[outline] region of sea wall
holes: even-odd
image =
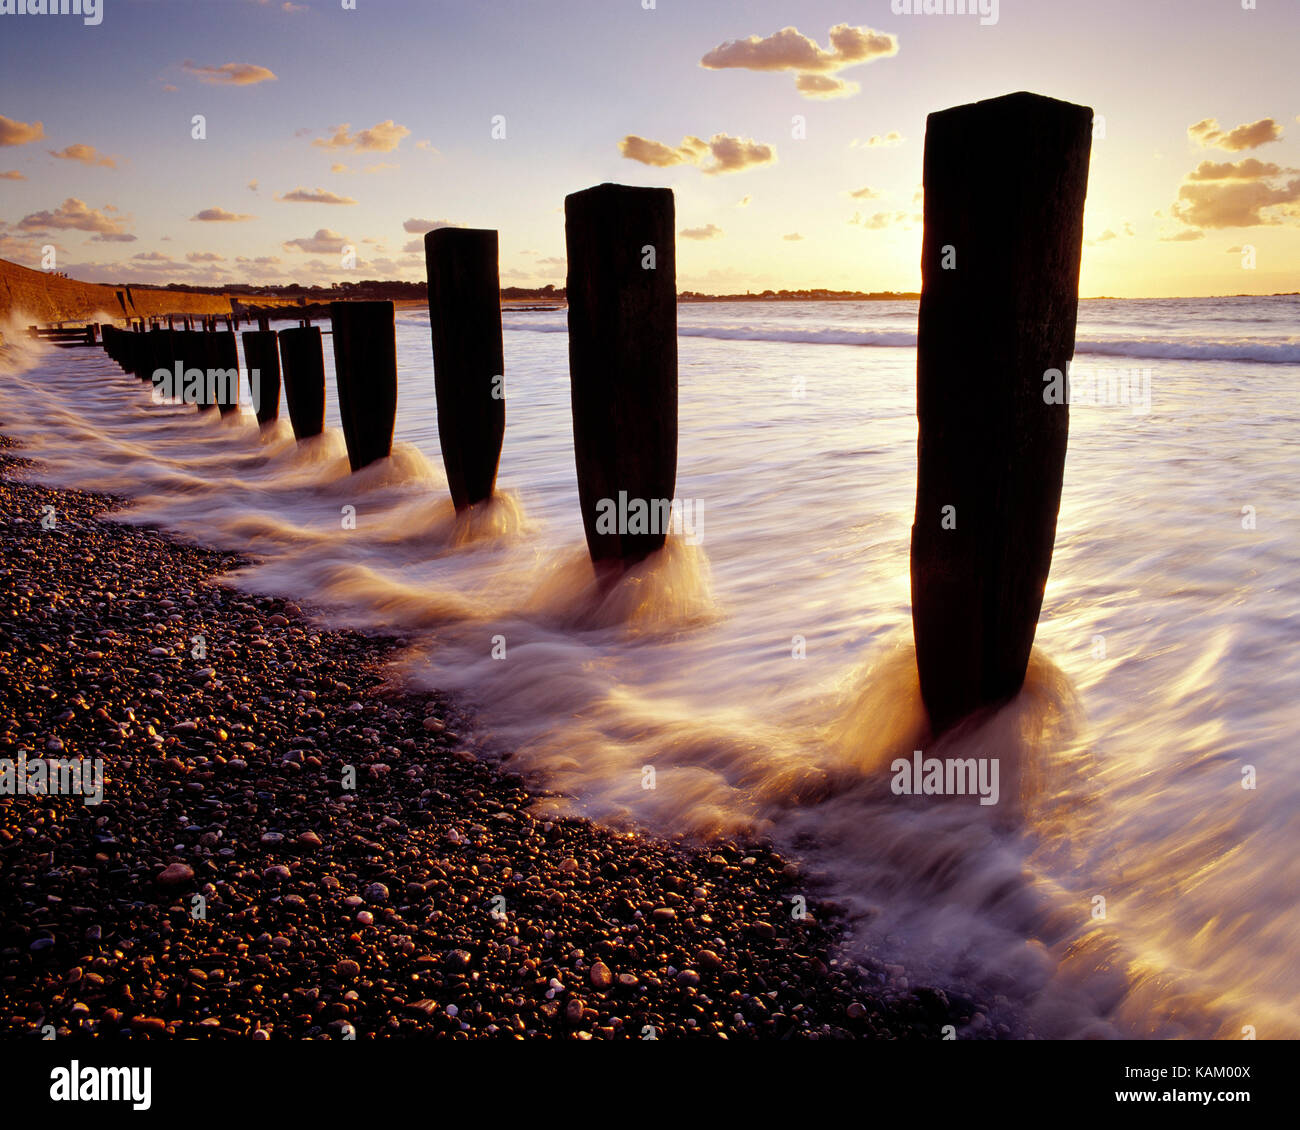
[[[37,324],[88,319],[94,315],[107,313],[119,318],[162,316],[170,314],[231,314],[232,305],[230,296],[127,286],[116,287],[86,283],[34,270],[0,259],[0,320],[15,316]]]

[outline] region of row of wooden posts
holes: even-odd
[[[1068,407],[1045,403],[1042,373],[1065,367],[1073,353],[1084,203],[1091,137],[1090,109],[1022,92],[929,115],[924,160],[925,217],[918,339],[918,487],[911,559],[914,634],[922,695],[936,732],[1016,694],[1023,682],[1052,555],[1068,428]],[[666,532],[612,532],[597,523],[602,499],[672,500],[677,466],[677,356],[674,199],[671,190],[603,184],[566,197],[568,327],[574,439],[580,500],[589,552],[599,574],[614,575],[663,546]],[[446,228],[425,235],[429,307],[440,442],[452,499],[458,511],[485,502],[493,492],[505,426],[500,295],[496,231]],[[393,303],[360,301],[330,304],[339,409],[353,471],[390,454],[398,398]],[[282,386],[295,434],[301,440],[322,432],[325,394],[321,330],[308,324],[273,332],[263,325],[242,335],[246,368],[261,375],[255,403],[259,422],[275,420]],[[104,347],[122,366],[147,380],[177,367],[237,371],[236,333],[210,321],[204,330],[104,331]],[[236,412],[237,386],[200,406]]]

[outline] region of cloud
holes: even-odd
[[[1204,161],[1186,177],[1190,181],[1214,181],[1231,180],[1240,181],[1257,180],[1293,172],[1297,170],[1280,167],[1273,163],[1260,162],[1257,158],[1249,158],[1236,162],[1218,162]]]
[[[378,163],[370,165],[364,167],[363,172],[366,174],[377,174],[382,172],[399,168],[399,165],[389,162],[378,162]]]
[[[44,137],[43,123],[39,121],[25,123],[0,115],[0,146],[14,146],[26,144]]]
[[[243,222],[257,218],[249,214],[241,214],[230,212],[220,207],[213,207],[202,210],[190,218],[192,221],[211,222]]]
[[[275,199],[284,202],[296,202],[338,205],[354,205],[358,202],[355,199],[337,194],[321,188],[310,190],[298,186],[290,192],[284,194],[276,195]]]
[[[867,217],[856,211],[848,222],[852,225],[858,225],[870,230],[879,230],[892,226],[902,226],[906,227],[921,221],[921,216],[914,214],[909,216],[907,212],[899,210],[894,212],[877,212]]]
[[[138,237],[136,235],[127,233],[101,233],[92,236],[90,242],[131,242],[136,241]],[[165,239],[171,238],[169,237],[162,237]]]
[[[830,48],[823,48],[813,39],[788,26],[766,37],[753,36],[725,42],[704,55],[699,64],[708,69],[724,69],[735,68],[767,72],[796,71],[796,89],[807,98],[839,97],[858,92],[859,85],[830,77],[842,69],[898,54],[898,41],[895,36],[869,28],[838,24],[831,28],[829,34]]]
[[[536,265],[547,267],[567,267],[567,259],[564,257],[546,257],[538,260]]]
[[[55,212],[45,211],[29,214],[18,223],[17,227],[26,230],[51,229],[70,229],[112,235],[123,233],[124,229],[123,221],[110,218],[101,211],[90,209],[81,199],[67,198]]]
[[[806,97],[826,99],[850,96],[859,92],[861,88],[858,83],[837,78],[833,76],[814,74],[799,74],[796,78],[796,89]]]
[[[193,252],[186,255],[186,260],[191,263],[203,263],[224,262],[224,256],[214,252]]]
[[[1189,229],[1171,235],[1159,237],[1161,241],[1172,242],[1192,241],[1204,238],[1204,231]]]
[[[210,67],[202,66],[191,59],[187,59],[181,65],[182,69],[198,78],[202,82],[215,86],[252,86],[260,82],[271,82],[277,76],[265,67],[260,67],[255,63],[223,63],[218,67]]]
[[[747,194],[738,201],[736,207],[746,207],[752,202],[752,195]]]
[[[317,229],[315,236],[285,241],[283,245],[286,250],[295,249],[305,252],[318,253],[336,253],[341,252],[347,241],[342,235],[329,229]]]
[[[850,148],[857,148],[892,147],[903,143],[906,139],[897,131],[891,131],[883,135],[873,135],[865,141],[855,138],[850,143]]]
[[[312,145],[328,149],[352,149],[364,151],[389,152],[397,149],[402,139],[408,136],[411,131],[390,119],[353,134],[349,133],[350,123],[344,123],[335,127],[330,138],[313,140]]]
[[[708,240],[722,237],[724,231],[711,223],[701,227],[680,229],[679,235],[684,238],[696,240]]]
[[[1234,152],[1254,148],[1269,142],[1279,140],[1282,135],[1281,127],[1271,118],[1264,118],[1252,123],[1240,125],[1228,131],[1223,131],[1215,118],[1207,118],[1188,127],[1188,134],[1191,140],[1203,148],[1217,148]]]
[[[349,172],[347,164],[337,163],[337,162],[331,165],[330,172],[334,174],[341,174]]]
[[[697,164],[707,151],[707,145],[701,139],[689,136],[683,139],[681,146],[675,148],[659,142],[633,135],[626,135],[618,145],[623,157],[656,167],[667,167],[682,164]]]
[[[19,181],[27,179],[23,173],[17,170],[9,170],[11,171],[0,172],[0,180],[10,180]]]
[[[668,167],[683,164],[698,165],[707,176],[733,172],[776,162],[776,149],[770,145],[719,133],[706,142],[695,136],[686,136],[679,147],[674,147],[634,135],[626,135],[619,144],[620,153],[626,158],[657,167]]]
[[[1181,186],[1178,200],[1170,207],[1171,216],[1187,225],[1214,229],[1282,224],[1289,217],[1300,217],[1300,210],[1293,206],[1300,204],[1300,177],[1282,185],[1274,186],[1262,181],[1229,181],[1185,183]],[[1281,208],[1281,212],[1273,211],[1266,214],[1264,210]]]
[[[867,186],[858,190],[849,192],[848,194],[852,199],[866,200],[881,198],[881,193]]]
[[[99,153],[94,146],[83,144],[72,144],[59,151],[49,150],[50,155],[60,159],[65,159],[78,161],[88,165],[95,165],[112,168],[116,167],[115,158]]]
[[[415,148],[426,151],[437,155],[439,152],[429,140],[420,140],[415,143]]]
[[[801,241],[805,238],[800,232],[794,232],[783,235],[783,240],[792,242],[797,241]]]
[[[1169,215],[1190,228],[1207,229],[1277,225],[1300,219],[1300,177],[1283,182],[1283,176],[1294,174],[1296,170],[1249,158],[1236,162],[1203,162],[1187,175],[1179,190],[1178,198],[1169,210]]]
[[[173,264],[174,262],[171,257],[159,252],[140,252],[131,257],[133,261],[154,262]]]
[[[292,14],[305,12],[309,10],[307,5],[294,4],[289,0],[284,0],[280,7],[283,12]]]
[[[257,180],[253,180],[248,183],[247,187],[253,192],[257,192],[259,188],[259,183]]]
[[[178,88],[172,84],[166,84],[162,87],[162,91],[170,93],[177,92]]]
[[[432,220],[416,218],[411,218],[404,221],[402,226],[404,231],[411,234],[423,234],[441,228],[459,226],[448,220]]]

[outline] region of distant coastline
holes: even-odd
[[[92,284],[0,260],[0,319],[16,317],[43,323],[87,321],[106,318],[163,317],[169,314],[235,314],[244,317],[327,317],[329,302],[348,300],[392,300],[400,308],[421,307],[428,302],[425,282],[366,280],[327,286],[229,284],[218,288],[195,285]],[[834,290],[827,288],[800,288],[714,295],[685,289],[677,294],[679,303],[790,302],[855,302],[920,301],[920,292]],[[549,310],[566,306],[566,288],[549,285],[540,288],[502,287],[502,308]],[[1212,299],[1298,296],[1300,292],[1283,292],[1267,295],[1164,296],[1130,300],[1108,295],[1081,296],[1082,301],[1151,301],[1183,297]]]

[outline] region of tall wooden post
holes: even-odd
[[[351,467],[354,472],[390,454],[397,401],[394,306],[392,301],[360,301],[356,302],[332,302],[330,306],[339,408]]]
[[[1083,215],[1091,142],[1091,109],[1039,96],[1019,93],[929,114],[924,157],[925,222],[917,360],[918,486],[911,549],[913,624],[922,696],[936,734],[983,707],[996,706],[1015,695],[1023,683],[1052,556],[1068,433],[1068,405],[1048,402],[1046,372],[1066,369],[1074,348]]]
[[[276,334],[268,330],[242,331],[245,362],[253,405],[259,424],[264,425],[275,420],[278,416],[281,382],[280,362]]]
[[[300,440],[319,435],[323,432],[325,407],[325,383],[321,332],[319,327],[301,326],[283,329],[278,333],[284,393],[295,437]]]
[[[238,356],[235,333],[217,330],[214,318],[213,328],[207,335],[209,361],[207,374],[210,384],[210,394],[221,415],[225,416],[238,411]]]
[[[567,289],[572,410],[580,502],[590,556],[597,566],[634,564],[664,545],[667,513],[675,488],[677,441],[677,362],[674,201],[671,190],[606,184],[566,196]]]
[[[498,261],[498,234],[495,230],[443,228],[425,234],[428,295],[440,443],[450,491],[457,511],[489,499],[494,488],[505,427],[504,375]]]

